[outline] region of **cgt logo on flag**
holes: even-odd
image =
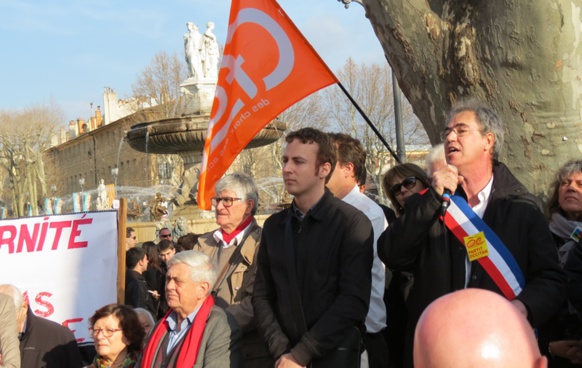
[[[283,111],[301,99],[322,88],[337,82],[336,78],[281,8],[274,0],[232,0],[228,34],[222,61],[203,154],[198,194],[198,204],[201,209],[207,210],[211,209],[210,199],[214,194],[214,185],[226,171],[232,162],[259,131]]]

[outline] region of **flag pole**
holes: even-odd
[[[380,140],[388,150],[397,163],[402,163],[399,157],[397,156],[388,143],[367,116],[343,85],[340,81],[336,84],[338,84],[341,89],[361,115]]]

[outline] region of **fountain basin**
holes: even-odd
[[[188,116],[161,120],[133,125],[130,130],[126,133],[126,140],[131,147],[136,150],[145,153],[168,154],[179,154],[190,151],[199,152],[201,153],[204,147],[208,125],[209,115],[201,115],[197,116]],[[287,124],[276,119],[260,131],[245,148],[255,148],[270,144],[278,140],[287,128]]]

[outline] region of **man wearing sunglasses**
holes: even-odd
[[[126,230],[126,251],[133,248],[137,245],[138,242],[137,237],[135,230],[131,227],[127,227]]]
[[[402,216],[389,227],[379,245],[386,247],[386,265],[392,269],[413,272],[415,281],[407,302],[409,315],[405,357],[406,367],[412,367],[412,340],[415,326],[423,310],[434,300],[453,291],[471,287],[489,290],[505,296],[534,327],[539,327],[558,311],[564,300],[566,280],[558,260],[557,249],[545,219],[537,204],[537,200],[513,175],[506,166],[498,161],[504,138],[504,128],[500,117],[489,107],[477,101],[464,101],[452,109],[442,135],[447,165],[434,172],[431,178],[431,187],[417,200],[407,202],[406,214]],[[447,210],[445,190],[453,194]]]
[[[362,212],[336,198],[325,186],[335,168],[337,149],[327,134],[312,128],[304,128],[287,135],[283,161],[283,177],[286,190],[294,197],[291,207],[271,216],[265,221],[258,257],[258,268],[252,300],[259,331],[267,344],[277,367],[304,367],[315,361],[327,360],[329,365],[340,368],[360,366],[359,346],[360,336],[357,328],[363,325],[368,309],[371,292],[371,274],[373,254],[373,234],[370,222]],[[355,337],[356,342],[352,344],[345,337]]]
[[[337,163],[327,186],[334,196],[359,209],[367,216],[373,226],[374,236],[374,256],[372,272],[372,290],[369,310],[366,319],[366,333],[364,337],[367,352],[363,356],[362,366],[367,366],[371,368],[383,368],[388,366],[388,349],[382,332],[386,327],[386,307],[383,300],[385,285],[385,269],[377,254],[377,240],[387,227],[388,223],[380,206],[361,192],[358,186],[358,178],[362,178],[365,171],[366,152],[360,141],[346,134],[340,133],[333,133],[329,136],[337,147]]]
[[[172,233],[170,229],[168,228],[162,228],[159,233],[160,242],[162,240],[168,240],[172,241]]]

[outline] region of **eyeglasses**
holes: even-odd
[[[97,337],[101,331],[104,337],[112,337],[115,332],[122,331],[122,329],[100,329],[102,328],[97,329],[89,328],[89,334],[93,336],[93,337]]]
[[[471,128],[465,124],[459,124],[452,128],[448,127],[445,128],[441,133],[440,137],[443,141],[448,137],[451,132],[454,132],[457,137],[462,137],[468,134],[469,132],[474,131],[483,132],[483,130],[479,129],[475,129]]]
[[[160,237],[163,238],[168,238],[172,236],[171,234],[161,234]]]
[[[234,201],[240,200],[243,198],[223,197],[212,197],[211,200],[212,206],[216,207],[222,200],[222,202],[224,207],[229,207],[233,205]]]
[[[396,184],[395,184],[389,189],[390,193],[394,196],[397,196],[401,194],[401,188],[404,187],[409,190],[413,188],[416,185],[417,179],[416,177],[409,177],[405,179],[400,183]]]

